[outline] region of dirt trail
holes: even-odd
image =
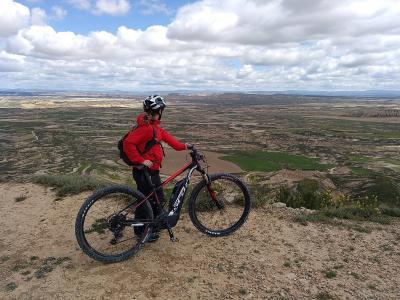
[[[186,213],[174,231],[180,243],[171,243],[164,233],[158,242],[146,245],[135,257],[119,264],[105,265],[92,260],[80,251],[74,237],[74,223],[77,212],[87,193],[57,201],[54,193],[50,189],[34,185],[8,183],[0,185],[1,232],[0,239],[0,299],[147,299],[151,298],[174,299],[331,299],[337,298],[344,299],[400,299],[400,278],[397,273],[400,266],[400,230],[398,221],[391,225],[365,224],[373,229],[371,233],[358,232],[348,228],[311,224],[304,226],[292,221],[294,211],[289,209],[268,208],[253,210],[247,223],[234,235],[223,238],[210,238],[199,233],[190,222]],[[28,198],[16,203],[15,198],[25,194]],[[11,283],[18,285],[14,290]]]

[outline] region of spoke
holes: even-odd
[[[114,244],[112,245],[116,245],[124,242],[129,240],[136,239],[136,236],[133,236],[133,237],[125,239],[126,240],[118,241]]]

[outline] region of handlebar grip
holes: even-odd
[[[146,166],[142,164],[134,164],[130,166],[134,169],[141,170],[142,170],[146,168]]]

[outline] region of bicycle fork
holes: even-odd
[[[206,183],[207,189],[212,200],[217,207],[220,210],[224,208],[224,204],[220,201],[218,200],[216,196],[216,192],[212,189],[211,185],[211,181],[209,180],[209,176],[205,173],[203,173],[202,176]]]

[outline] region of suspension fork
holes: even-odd
[[[220,209],[220,210],[224,208],[224,204],[220,201],[217,198],[216,193],[213,189],[211,185],[211,182],[209,177],[208,174],[203,171],[202,174],[203,179],[205,180],[208,192],[213,202],[214,202],[218,209]]]

